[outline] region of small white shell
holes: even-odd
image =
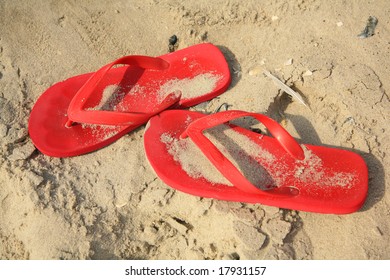
[[[313,74],[313,72],[309,70],[308,70],[302,74],[303,77],[308,76],[314,75]]]
[[[289,59],[285,62],[284,63],[285,67],[286,66],[292,65],[293,61],[293,59],[291,58]]]

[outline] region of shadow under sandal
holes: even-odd
[[[48,89],[39,97],[32,110],[29,120],[29,134],[35,146],[44,154],[57,157],[66,157],[84,154],[104,147],[145,123],[154,115],[171,107],[185,108],[211,99],[223,93],[229,85],[231,80],[229,69],[226,61],[220,50],[212,44],[204,43],[157,57],[137,56],[126,56],[104,66],[96,72],[76,76],[55,84]]]
[[[275,121],[264,115],[239,111],[228,111],[207,115],[196,112],[169,110],[150,118],[144,137],[144,145],[147,158],[158,176],[168,185],[178,190],[197,196],[248,203],[256,203],[290,209],[321,213],[345,214],[357,211],[363,204],[367,196],[368,184],[368,171],[365,162],[358,154],[345,150],[305,144],[301,145],[282,127]],[[253,117],[266,126],[272,137],[256,133],[250,130],[235,125],[228,122],[243,117]]]

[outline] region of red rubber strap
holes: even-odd
[[[224,176],[236,187],[245,192],[276,196],[275,195],[289,196],[290,197],[298,194],[296,188],[277,188],[267,191],[263,191],[256,187],[248,180],[241,173],[233,164],[230,160],[223,155],[218,149],[203,133],[204,130],[208,129],[227,122],[231,120],[243,117],[252,117],[258,120],[265,125],[270,132],[278,141],[285,150],[293,157],[300,160],[304,159],[304,152],[300,146],[288,132],[275,121],[264,115],[233,110],[216,113],[196,120],[189,124],[187,128],[180,137],[183,138],[190,137],[192,141],[196,144],[205,155],[221,173]]]
[[[73,98],[68,108],[68,125],[73,122],[107,125],[129,125],[144,122],[152,116],[178,102],[180,98],[180,94],[176,92],[168,95],[156,108],[153,112],[149,113],[125,112],[85,110],[83,109],[84,105],[90,96],[95,92],[95,88],[113,66],[120,64],[125,64],[147,69],[160,70],[164,70],[169,67],[169,63],[161,58],[144,56],[126,56],[116,60],[113,62],[104,66],[92,75],[88,80],[79,90]]]

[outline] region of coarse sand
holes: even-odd
[[[3,0],[0,6],[0,259],[390,259],[390,223],[389,169],[390,75],[390,6],[387,0],[361,1],[328,1],[322,0],[240,1],[118,0],[96,1],[19,1]],[[45,90],[55,83],[73,76],[93,71],[120,57],[131,54],[157,56],[168,53],[168,40],[174,33],[178,38],[177,49],[208,41],[219,47],[227,59],[233,79],[230,88],[219,97],[190,110],[212,113],[225,102],[232,109],[266,114],[280,123],[301,143],[344,148],[360,154],[369,167],[369,194],[363,209],[351,215],[328,215],[300,212],[259,205],[220,201],[192,196],[174,190],[159,180],[148,163],[143,150],[143,126],[105,148],[83,156],[62,159],[48,157],[36,150],[28,135],[27,128],[29,114],[34,103]],[[280,92],[271,79],[262,74],[265,69],[304,97],[310,109]],[[124,91],[112,85],[107,90],[102,107],[111,108]],[[358,38],[370,15],[379,19],[373,37]],[[314,167],[298,166],[293,174],[300,177],[322,175]],[[194,81],[198,87],[210,88],[218,77],[200,76]],[[245,127],[262,128],[248,119],[238,121]],[[347,174],[335,174],[335,181],[354,180]],[[173,89],[173,85],[184,81],[172,81],[164,91]],[[142,89],[134,87],[130,90],[142,94]],[[243,148],[253,153],[250,143]],[[209,176],[216,176],[210,167]],[[191,85],[187,92],[195,92]]]

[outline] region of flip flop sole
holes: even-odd
[[[147,158],[158,176],[168,185],[176,189],[193,195],[224,200],[252,203],[258,203],[285,208],[312,212],[342,214],[350,213],[358,210],[364,202],[367,195],[368,181],[368,172],[364,160],[358,155],[350,151],[320,146],[304,145],[305,159],[297,160],[287,154],[275,138],[257,134],[241,127],[230,125],[213,135],[215,142],[221,141],[217,146],[227,154],[233,155],[235,162],[245,176],[253,178],[253,183],[264,190],[257,193],[247,193],[227,182],[220,174],[218,181],[214,178],[210,181],[210,172],[219,173],[213,166],[207,163],[207,159],[197,147],[192,147],[188,140],[179,138],[190,123],[205,116],[199,113],[173,110],[164,112],[153,117],[149,122],[144,137],[144,145]],[[292,196],[263,195],[269,189],[276,188],[295,188],[298,192]],[[204,159],[200,165],[199,160],[202,155]]]
[[[231,80],[228,66],[224,57],[217,47],[210,44],[201,44],[159,57],[170,63],[169,69],[162,71],[143,69],[133,66],[124,66],[111,69],[104,78],[102,82],[98,84],[95,90],[97,94],[91,95],[85,103],[85,110],[113,110],[125,112],[133,112],[146,113],[150,112],[170,93],[177,90],[183,91],[179,106],[188,107],[210,99],[224,92],[229,85]],[[67,127],[69,105],[76,94],[94,73],[89,73],[70,78],[62,82],[56,83],[41,95],[34,106],[29,119],[29,134],[36,147],[42,152],[50,156],[63,157],[74,156],[94,151],[115,141],[122,136],[145,123],[147,119],[143,122],[129,125],[105,125],[78,123]]]

